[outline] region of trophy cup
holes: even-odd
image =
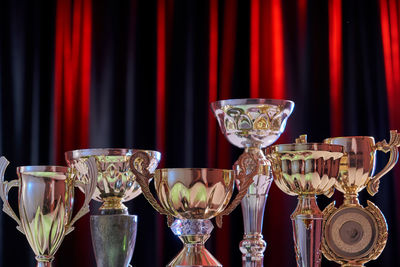
[[[112,149],[86,149],[70,151],[65,153],[66,160],[69,166],[74,167],[77,163],[93,158],[96,162],[98,174],[95,190],[93,195],[93,199],[103,203],[100,209],[100,215],[92,215],[90,218],[92,240],[97,266],[100,267],[128,266],[132,256],[136,239],[137,227],[137,215],[128,215],[128,209],[123,203],[136,197],[141,193],[141,189],[129,165],[129,161],[133,153],[142,150],[110,148]],[[153,173],[161,158],[161,152],[143,150],[151,159],[148,168],[149,173]],[[76,172],[77,179],[87,179],[80,172]]]
[[[342,145],[347,156],[342,158],[339,177],[335,185],[336,189],[344,194],[344,203],[336,209],[334,201],[323,210],[324,218],[322,248],[322,252],[327,259],[343,265],[341,266],[363,266],[366,262],[377,259],[385,247],[388,236],[387,225],[384,216],[377,206],[367,200],[368,207],[361,206],[358,199],[358,193],[366,187],[369,194],[374,195],[378,192],[380,178],[393,168],[399,157],[397,148],[400,144],[400,135],[395,131],[390,131],[390,140],[389,144],[384,140],[375,144],[374,137],[364,136],[338,137],[325,139],[324,143]],[[390,157],[388,162],[384,168],[377,174],[373,176],[375,165],[375,151],[390,152]]]
[[[222,266],[211,254],[205,247],[204,244],[210,236],[213,226],[210,219],[216,217],[217,226],[222,227],[222,216],[227,215],[238,205],[245,194],[252,181],[250,177],[256,173],[257,168],[253,168],[251,173],[247,174],[242,165],[243,162],[249,160],[249,156],[242,157],[240,162],[234,166],[239,174],[236,176],[233,170],[197,168],[157,169],[154,174],[154,183],[156,192],[161,205],[159,204],[150,191],[148,183],[153,176],[148,170],[148,165],[150,161],[148,154],[141,152],[137,152],[131,158],[131,168],[137,177],[137,181],[141,187],[144,195],[149,202],[159,213],[167,215],[168,219],[168,223],[175,235],[177,235],[184,244],[184,248],[167,266],[171,267],[194,266],[210,266],[217,267]],[[240,188],[239,193],[228,207],[234,187],[234,182],[237,178]],[[172,224],[174,216],[176,219]]]
[[[273,179],[270,168],[270,164],[261,149],[273,144],[279,137],[285,128],[287,119],[293,111],[294,105],[293,101],[283,100],[261,99],[233,99],[229,100],[224,100],[211,103],[211,107],[217,119],[222,132],[231,144],[245,149],[244,154],[248,154],[257,159],[259,168],[257,173],[253,177],[254,182],[249,188],[246,195],[241,202],[244,225],[244,236],[239,246],[242,253],[242,260],[243,266],[250,267],[262,267],[266,243],[263,239],[262,230],[265,206],[269,189]]]
[[[287,144],[277,145],[267,148],[267,157],[272,163],[272,168],[275,184],[284,192],[289,195],[298,196],[298,204],[291,216],[296,255],[297,265],[303,267],[316,267],[320,266],[321,260],[321,255],[320,251],[322,231],[323,214],[318,207],[316,200],[316,195],[324,194],[329,197],[333,194],[335,182],[339,173],[340,160],[343,155],[343,147],[339,145],[332,145],[320,143],[297,143],[295,144]],[[306,141],[305,136],[302,136],[299,140]]]
[[[3,211],[15,220],[18,224],[17,229],[26,236],[30,245],[36,256],[37,263],[37,267],[51,267],[54,256],[65,236],[74,229],[73,224],[84,215],[89,212],[89,205],[95,186],[93,178],[97,176],[97,172],[94,160],[87,161],[86,164],[81,163],[77,165],[77,170],[89,178],[80,181],[74,180],[70,169],[66,167],[56,166],[25,166],[17,168],[18,180],[4,181],[4,173],[6,168],[9,163],[5,157],[0,157],[0,196],[3,201]],[[84,204],[72,220],[71,219],[74,197],[74,186],[79,186],[85,194]],[[15,214],[8,202],[8,196],[9,190],[13,187],[19,187],[19,192],[18,197],[20,218]]]

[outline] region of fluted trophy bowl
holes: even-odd
[[[211,107],[217,119],[222,132],[230,143],[240,148],[251,147],[266,147],[274,143],[280,136],[283,132],[285,128],[287,120],[294,108],[294,102],[288,100],[266,99],[230,99],[228,100],[223,100],[211,103]]]
[[[151,205],[161,214],[167,215],[168,219],[168,223],[175,235],[179,237],[184,244],[184,249],[166,266],[209,266],[218,267],[222,266],[211,254],[205,247],[204,244],[210,236],[213,226],[210,219],[216,217],[217,226],[222,227],[222,216],[227,215],[238,205],[252,182],[251,178],[258,169],[254,168],[252,173],[248,174],[244,171],[243,161],[234,164],[234,170],[230,170],[203,168],[183,168],[161,169],[156,170],[153,176],[145,167],[149,164],[150,159],[146,153],[138,152],[133,155],[131,159],[131,168],[137,176],[137,180],[141,187],[144,195]],[[148,181],[154,177],[155,189],[159,202],[155,199],[150,190]],[[234,200],[230,203],[235,182],[239,185],[239,191]]]
[[[232,170],[211,169],[203,168],[177,168],[175,169],[158,169],[155,171],[154,180],[158,198],[166,211],[173,216],[180,219],[200,219],[204,220],[213,218],[225,209],[231,198],[234,187],[234,183],[235,177]]]
[[[97,149],[85,149],[69,151],[65,153],[66,160],[69,166],[73,166],[75,162],[93,157],[96,161],[97,168],[98,172],[97,183],[93,198],[95,200],[103,203],[100,209],[100,214],[128,214],[127,207],[122,203],[128,201],[136,197],[141,193],[141,189],[129,165],[130,156],[137,151],[143,151],[148,154],[151,159],[148,169],[152,174],[156,168],[161,158],[161,153],[156,151],[146,150],[141,150],[121,148],[99,148]],[[80,179],[83,177],[78,177],[76,178]]]
[[[291,195],[298,196],[298,204],[291,216],[293,229],[297,265],[301,267],[318,267],[321,263],[321,252],[320,252],[322,232],[323,215],[316,202],[316,195],[324,194],[329,197],[333,194],[336,181],[339,174],[340,160],[344,154],[342,146],[319,143],[298,143],[294,144],[287,144],[277,145],[267,148],[266,154],[268,159],[272,162],[272,168],[275,184],[285,193]]]
[[[8,162],[4,157],[0,157],[0,196],[3,201],[3,211],[13,218],[18,224],[17,229],[25,235],[32,249],[35,253],[38,267],[50,267],[54,258],[54,255],[63,241],[64,237],[74,229],[73,224],[81,217],[89,212],[89,202],[94,190],[94,185],[91,178],[80,182],[74,179],[70,168],[59,166],[22,166],[17,168],[18,180],[13,180],[9,182],[4,180],[4,172]],[[72,219],[72,213],[74,198],[74,187],[78,182],[83,189],[85,194],[85,198],[83,206]],[[8,202],[8,192],[13,187],[19,187],[18,198],[19,218],[14,212]],[[94,161],[92,160],[84,164],[79,164],[79,170],[89,177],[95,177],[97,174]]]

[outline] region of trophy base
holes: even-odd
[[[194,220],[184,220],[176,219],[171,226],[171,230],[179,237],[184,244],[184,247],[181,251],[166,267],[195,266],[222,267],[222,264],[219,263],[205,247],[204,244],[209,237],[213,229],[213,226],[210,220],[192,219]]]
[[[125,267],[129,266],[134,249],[136,239],[137,227],[137,216],[133,215],[125,215],[92,215],[90,218],[91,232],[92,240],[96,261],[98,267],[113,267],[118,266]]]

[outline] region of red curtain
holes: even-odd
[[[57,164],[65,165],[64,152],[70,150],[80,148],[87,148],[89,145],[89,119],[90,97],[91,51],[92,23],[92,11],[91,0],[59,0],[57,3],[56,18],[55,41],[55,90],[54,97],[55,107],[54,130],[55,136],[56,160]],[[86,216],[77,221],[75,230],[66,238],[60,251],[59,264],[62,265],[62,257],[73,257],[76,266],[90,266],[94,260],[91,257],[92,253],[87,252],[92,251],[91,244],[89,222],[89,216]],[[76,193],[75,210],[78,210],[82,204],[83,196],[80,192]],[[63,251],[69,251],[64,254]]]

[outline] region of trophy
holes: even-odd
[[[336,189],[344,194],[344,203],[336,209],[334,201],[323,210],[324,219],[322,247],[322,251],[325,257],[329,260],[334,261],[345,266],[363,266],[366,262],[377,259],[385,247],[388,236],[387,225],[384,216],[377,206],[367,200],[368,207],[361,206],[358,199],[358,193],[366,187],[369,194],[374,195],[378,192],[380,179],[389,171],[393,168],[399,157],[397,148],[400,144],[400,135],[395,131],[390,131],[390,142],[388,143],[384,140],[375,144],[374,138],[367,136],[357,136],[329,138],[324,140],[325,143],[342,145],[347,156],[342,158],[339,177],[335,185]],[[377,174],[373,176],[375,167],[375,151],[390,152],[389,160],[385,167]]]
[[[239,246],[242,253],[242,260],[243,266],[250,267],[259,267],[263,266],[264,252],[266,248],[266,243],[263,239],[262,230],[265,206],[269,189],[273,179],[270,168],[270,164],[261,149],[273,144],[279,137],[285,128],[287,119],[293,111],[294,105],[293,101],[283,100],[261,99],[233,99],[229,100],[224,100],[211,103],[211,107],[217,119],[222,132],[231,144],[245,149],[244,154],[248,154],[257,159],[258,166],[258,172],[253,176],[253,181],[241,203],[244,225],[244,236]],[[255,166],[248,164],[245,166],[253,168]]]
[[[112,149],[86,149],[70,151],[65,153],[66,160],[69,166],[74,167],[81,161],[85,161],[91,158],[95,160],[97,167],[98,175],[96,179],[95,188],[93,199],[102,203],[100,209],[100,215],[92,215],[90,219],[92,241],[95,254],[96,262],[98,267],[128,266],[132,256],[136,239],[137,227],[137,215],[128,215],[128,209],[123,203],[136,197],[141,193],[141,189],[139,185],[136,181],[136,177],[130,168],[129,163],[131,156],[134,152],[143,150],[111,148]],[[150,157],[150,163],[148,166],[148,172],[153,173],[161,158],[161,152],[144,150],[142,151]],[[78,180],[87,178],[79,172],[74,173]]]
[[[275,184],[284,192],[289,195],[298,196],[298,204],[291,216],[296,255],[297,265],[303,267],[320,267],[321,259],[320,249],[321,245],[323,215],[318,206],[316,200],[316,195],[324,194],[330,198],[334,191],[334,185],[339,173],[340,159],[344,155],[342,146],[338,145],[332,145],[321,143],[297,143],[295,144],[287,144],[277,145],[267,148],[267,157],[272,163],[272,168]],[[305,135],[295,141],[306,141]]]
[[[243,167],[243,161],[252,160],[249,156],[242,157],[239,162],[235,165],[238,175],[231,170],[196,168],[157,169],[153,175],[148,170],[150,159],[147,153],[137,152],[131,158],[131,168],[137,177],[137,181],[141,187],[144,195],[149,202],[159,213],[167,215],[168,219],[168,224],[175,235],[177,235],[184,244],[184,248],[167,266],[171,267],[194,266],[210,266],[217,267],[222,266],[211,254],[205,247],[204,244],[210,236],[213,229],[213,225],[209,219],[216,217],[217,226],[222,227],[222,216],[227,215],[238,205],[252,182],[251,178],[256,172],[258,168],[253,168],[251,172],[247,174]],[[159,204],[150,191],[148,183],[153,176],[155,188],[158,198],[161,204]],[[235,179],[240,185],[239,192],[234,200],[229,204],[233,192]]]
[[[17,168],[18,180],[4,181],[4,173],[6,168],[9,163],[5,157],[0,157],[0,196],[3,201],[3,211],[15,220],[18,224],[17,229],[26,236],[30,245],[36,256],[37,263],[37,267],[51,267],[54,256],[65,236],[74,229],[73,224],[84,215],[89,212],[89,205],[95,186],[93,178],[97,176],[97,172],[94,160],[87,161],[86,164],[81,163],[77,165],[77,170],[89,178],[80,181],[74,180],[73,176],[70,169],[66,167],[56,166],[25,166]],[[71,221],[74,196],[74,186],[79,186],[85,194],[84,204]],[[9,190],[13,187],[19,187],[19,192],[18,197],[20,218],[15,214],[8,202],[8,196]]]

